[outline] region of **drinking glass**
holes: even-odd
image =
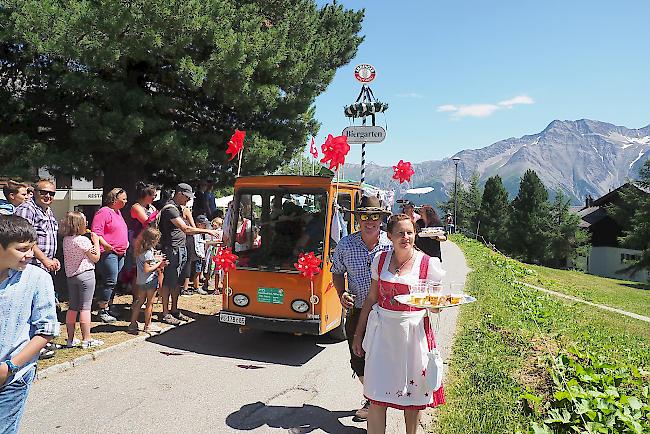
[[[413,300],[415,304],[423,305],[427,299],[427,296],[430,290],[431,282],[423,279],[419,279],[409,285],[409,290],[412,295],[413,293]]]

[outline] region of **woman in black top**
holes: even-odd
[[[439,235],[435,237],[423,237],[416,235],[415,245],[426,254],[432,257],[438,257],[442,263],[440,241],[446,241],[446,232],[445,235]],[[439,228],[442,232],[444,229],[441,221],[434,209],[429,205],[425,205],[420,208],[420,215],[421,217],[416,223],[418,234],[424,227],[434,227]]]

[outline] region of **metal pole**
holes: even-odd
[[[362,143],[361,152],[361,184],[363,184],[365,180],[365,156],[366,152],[365,149],[366,143],[364,142]],[[365,127],[366,121],[366,117],[363,117],[362,121],[362,125],[364,125]]]
[[[363,184],[365,180],[365,148],[366,142],[362,143],[361,162],[361,184]]]
[[[455,172],[454,193],[454,214],[453,218],[454,222],[454,233],[458,232],[457,231],[457,189],[458,167],[458,163],[461,159],[457,157],[453,158],[453,159],[455,166]]]

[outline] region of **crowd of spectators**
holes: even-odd
[[[162,299],[162,313],[158,320],[171,325],[178,325],[191,319],[178,310],[178,295],[207,294],[209,278],[214,269],[209,262],[222,237],[221,223],[216,207],[211,183],[201,182],[196,194],[190,185],[182,182],[176,186],[171,196],[162,194],[158,209],[153,203],[160,191],[157,186],[140,182],[136,187],[136,201],[126,209],[128,201],[126,189],[117,187],[110,190],[103,196],[103,206],[91,217],[79,211],[69,211],[59,223],[51,207],[56,194],[56,183],[49,179],[41,179],[32,186],[25,183],[8,181],[3,189],[5,199],[0,200],[0,215],[14,215],[22,218],[34,229],[35,241],[27,262],[42,269],[54,282],[57,273],[63,268],[65,275],[65,289],[53,285],[52,293],[58,312],[61,298],[68,301],[68,309],[65,315],[67,334],[66,347],[92,348],[104,344],[101,340],[92,338],[90,331],[93,311],[95,320],[107,323],[115,322],[122,316],[130,318],[129,332],[137,334],[140,329],[139,322],[140,309],[144,304],[144,322],[142,330],[151,333],[159,331],[160,327],[152,323],[152,306],[155,298]],[[117,289],[132,293],[133,301],[130,314],[123,314],[114,303]],[[39,353],[41,358],[51,358],[61,346],[48,342]],[[74,336],[79,323],[80,339]],[[187,206],[191,200],[194,204],[193,209]],[[56,256],[59,248],[64,255]]]

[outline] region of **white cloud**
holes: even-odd
[[[499,109],[498,105],[490,104],[473,104],[471,105],[466,105],[460,106],[458,110],[454,114],[454,116],[461,117],[469,116],[472,117],[477,117],[481,118],[489,116]]]
[[[408,93],[400,93],[396,95],[397,97],[402,98],[406,98],[421,99],[425,97],[421,94],[414,92],[410,92]]]
[[[505,108],[511,109],[516,105],[526,104],[527,105],[534,104],[534,100],[530,97],[526,95],[519,95],[509,99],[501,101],[495,104],[474,104],[462,105],[446,104],[437,107],[437,111],[450,113],[452,118],[457,119],[464,117],[473,117],[482,118],[490,116],[498,110]]]
[[[514,105],[523,104],[527,105],[534,104],[534,100],[530,97],[526,95],[518,95],[513,98],[499,102],[498,105],[503,107],[512,108]]]
[[[442,112],[454,112],[458,110],[458,107],[454,105],[443,105],[438,107],[437,111]]]

